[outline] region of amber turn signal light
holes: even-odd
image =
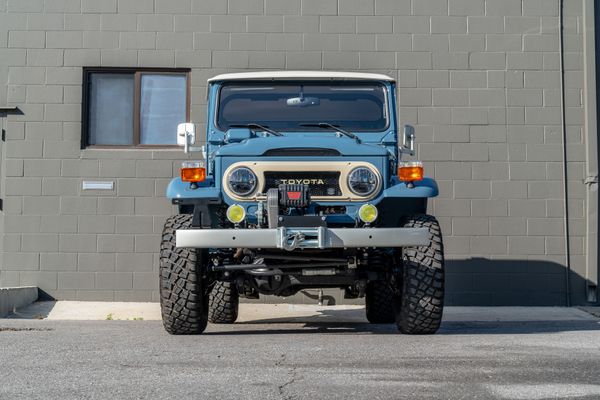
[[[407,162],[405,163],[400,163],[398,170],[398,174],[400,181],[406,182],[410,182],[419,181],[423,180],[424,173],[423,170],[423,166],[421,162]]]
[[[206,178],[206,171],[202,163],[184,163],[180,171],[181,176],[181,180],[185,182],[203,182]]]

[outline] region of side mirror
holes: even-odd
[[[404,125],[403,130],[402,152],[406,153],[412,156],[416,155],[415,154],[415,130],[413,126],[409,125]]]
[[[195,129],[195,125],[192,123],[180,123],[177,127],[177,144],[184,147],[184,152],[187,153],[189,152],[189,147],[194,144],[196,140]]]

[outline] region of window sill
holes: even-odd
[[[90,145],[81,150],[143,150],[167,150],[182,149],[183,151],[183,146],[173,145],[140,145],[136,146],[130,145]]]
[[[110,146],[105,146],[101,147],[97,146],[91,146],[81,150],[81,158],[86,159],[160,159],[183,160],[191,158],[188,154],[184,153],[183,148],[178,146],[166,147],[165,146],[159,147]]]

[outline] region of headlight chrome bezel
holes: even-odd
[[[250,168],[244,167],[239,167],[234,169],[228,174],[226,183],[229,190],[236,195],[240,197],[247,197],[251,195],[256,191],[258,183],[258,178],[254,172]],[[243,191],[239,191],[234,188],[233,178],[234,178],[236,174],[240,174],[242,173],[249,173],[251,177],[250,182],[245,183],[251,185],[250,189]],[[242,182],[240,179],[237,183]]]
[[[359,166],[351,170],[347,177],[347,186],[351,192],[358,196],[364,197],[368,197],[374,194],[374,192],[378,189],[379,185],[379,175],[369,168],[363,166]],[[356,175],[364,172],[368,173],[369,177],[369,182],[362,181],[357,183],[361,184],[367,184],[371,186],[369,190],[364,192],[358,191],[354,186],[357,182]],[[364,176],[360,178],[364,180]]]

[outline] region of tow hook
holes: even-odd
[[[304,234],[300,232],[296,232],[296,233],[288,235],[286,237],[282,244],[283,248],[284,249],[288,251],[292,251],[299,247],[300,244],[305,240],[305,236]],[[291,244],[290,242],[291,239]]]

